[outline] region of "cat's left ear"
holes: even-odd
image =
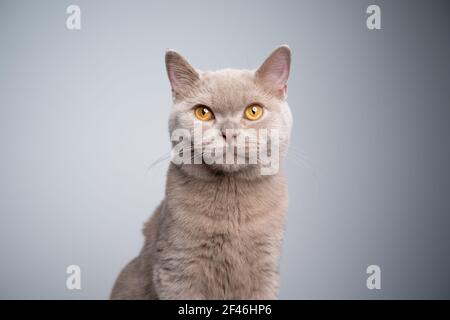
[[[269,90],[275,93],[280,99],[285,99],[287,95],[287,83],[289,75],[290,70],[291,58],[291,52],[290,48],[286,45],[282,45],[272,52],[268,58],[264,62],[255,73],[255,77],[257,82]]]

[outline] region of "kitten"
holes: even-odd
[[[287,203],[287,187],[283,173],[261,174],[262,163],[228,164],[208,164],[202,159],[197,163],[170,163],[168,171],[165,198],[144,227],[145,243],[139,255],[122,270],[112,290],[111,299],[277,299],[279,287],[278,267]],[[182,56],[174,51],[166,52],[166,66],[174,101],[169,122],[170,133],[180,128],[192,132],[196,124],[205,129],[217,129],[215,139],[224,142],[224,153],[230,152],[243,129],[274,129],[278,132],[280,160],[287,150],[292,122],[292,116],[286,100],[287,82],[290,68],[291,54],[289,47],[281,46],[274,51],[256,71],[228,69],[211,72],[205,72],[194,69]],[[191,144],[188,154],[210,143],[205,139],[199,143]],[[262,146],[257,143],[252,146],[259,150]]]

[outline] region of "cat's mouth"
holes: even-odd
[[[243,153],[239,152],[238,147],[234,146],[229,146],[227,150],[225,147],[222,153],[223,157],[222,159],[221,157],[219,162],[217,159],[213,159],[210,154],[204,153],[202,157],[202,164],[210,170],[217,173],[234,173],[247,171],[256,169],[259,167],[257,158],[254,159],[250,157],[248,151]]]
[[[243,143],[241,146],[234,143],[228,143],[216,145],[204,141],[198,145],[191,144],[181,149],[177,147],[172,155],[172,162],[176,164],[181,164],[191,166],[196,166],[201,165],[215,172],[229,173],[248,170],[260,169],[262,175],[274,174],[278,171],[279,163],[278,165],[279,157],[277,152],[273,152],[272,148],[260,143]]]
[[[202,154],[202,158],[205,164],[213,164],[222,165],[227,168],[230,167],[247,165],[256,164],[258,163],[258,147],[239,146],[234,143],[228,143],[224,146],[219,148],[212,147],[210,150],[207,145],[201,150]]]

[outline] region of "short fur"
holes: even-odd
[[[111,299],[277,299],[279,283],[278,267],[287,203],[287,185],[281,171],[273,175],[260,175],[260,164],[187,164],[177,165],[171,163],[168,171],[165,198],[144,227],[145,243],[139,255],[124,268],[117,279],[111,294]],[[166,65],[173,92],[174,104],[169,122],[170,133],[177,128],[193,130],[192,123],[196,120],[192,111],[193,106],[200,104],[208,105],[214,113],[216,119],[201,124],[206,129],[212,127],[219,129],[263,128],[280,130],[280,149],[281,157],[286,154],[293,117],[285,100],[290,64],[290,49],[286,46],[281,46],[272,53],[257,71],[227,69],[213,72],[202,72],[193,68],[182,56],[172,50],[166,53]],[[244,108],[255,101],[264,106],[264,113],[262,119],[252,122],[242,118]]]

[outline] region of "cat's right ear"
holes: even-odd
[[[182,97],[188,93],[199,79],[199,75],[195,69],[190,65],[184,57],[175,51],[171,50],[167,50],[165,57],[165,60],[168,77],[171,85],[174,98],[178,98]]]

